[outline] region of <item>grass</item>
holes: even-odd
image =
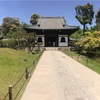
[[[93,57],[82,55],[80,55],[76,52],[69,51],[71,52],[66,51],[68,52],[65,53],[79,62],[86,66],[92,70],[100,74],[100,57]]]
[[[4,48],[0,48],[0,100],[3,100],[4,97],[8,91],[9,84],[10,85],[12,85],[13,86],[16,82],[22,75],[25,71],[26,67],[28,67],[31,63],[32,65],[33,60],[35,60],[38,55],[39,54],[34,54],[34,55],[26,53],[27,52],[15,50],[14,49]],[[18,86],[17,85],[15,89],[14,87],[13,93],[17,92],[19,87],[20,87],[20,85],[24,83],[21,82]],[[25,80],[25,76],[22,80],[23,81]]]

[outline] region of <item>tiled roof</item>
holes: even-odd
[[[76,26],[71,26],[67,25],[65,20],[64,17],[40,17],[38,20],[37,24],[35,25],[31,25],[25,28],[32,29],[45,29],[43,30],[48,29],[76,29],[80,27]]]

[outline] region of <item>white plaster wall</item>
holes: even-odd
[[[58,45],[61,46],[68,46],[68,36],[66,35],[59,35],[59,41]],[[61,42],[61,38],[64,37],[66,42]]]

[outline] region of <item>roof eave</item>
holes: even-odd
[[[79,28],[80,27],[75,27],[63,28],[53,28],[55,29],[51,28],[47,29],[49,28],[35,28],[31,27],[27,27],[24,29],[36,30],[78,30]]]

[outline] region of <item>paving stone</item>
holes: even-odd
[[[76,98],[78,99],[74,99],[77,100],[87,100],[83,98]]]
[[[77,98],[77,96],[73,95],[67,95],[66,98],[66,100],[76,100]]]
[[[69,91],[67,90],[65,90],[65,95],[69,95]]]
[[[84,100],[89,100],[89,97],[88,99],[87,95],[83,94],[77,94],[77,99],[82,100],[78,98],[82,98]]]
[[[58,75],[59,73],[59,77],[61,81],[62,86],[65,92],[65,95],[69,96],[66,98],[70,100],[72,99],[73,100],[73,99],[76,100],[88,100],[90,99],[86,96],[88,95],[83,94],[85,93],[85,90],[86,92],[88,88],[85,86],[83,84],[80,80],[77,79],[77,74],[76,76],[72,76],[74,75],[70,72],[72,71],[67,68],[70,67],[67,63],[66,65],[68,66],[65,66],[64,62],[59,60],[59,58],[55,59],[55,69],[58,71],[56,71]],[[78,98],[73,98],[76,97],[76,96],[71,96],[73,95],[77,95],[77,97]],[[60,69],[57,69],[58,68]]]

